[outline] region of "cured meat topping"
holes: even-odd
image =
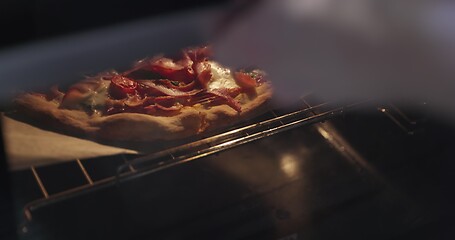
[[[104,115],[108,115],[125,112],[131,112],[149,114],[163,114],[179,112],[184,106],[193,106],[197,104],[225,104],[240,113],[242,111],[240,105],[234,98],[241,92],[249,92],[264,82],[264,72],[257,70],[247,71],[243,70],[237,71],[232,71],[210,59],[212,55],[210,47],[188,48],[181,52],[180,56],[176,58],[160,57],[142,60],[123,73],[111,72],[95,80],[91,78],[70,87],[63,97],[61,108],[80,108],[94,110]]]

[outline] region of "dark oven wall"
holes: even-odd
[[[25,43],[88,30],[99,28],[139,19],[175,13],[191,9],[205,7],[228,2],[228,0],[186,0],[182,1],[172,0],[160,1],[138,0],[121,0],[99,1],[87,0],[69,1],[47,0],[5,0],[0,2],[0,25],[2,25],[2,36],[0,39],[0,50]]]

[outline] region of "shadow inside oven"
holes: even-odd
[[[378,110],[359,113],[348,113],[343,117],[312,125],[298,128],[271,136],[184,164],[125,181],[118,181],[101,188],[34,208],[32,218],[22,235],[24,239],[66,239],[331,239],[388,239],[392,237],[402,238],[427,239],[425,229],[439,227],[441,202],[448,198],[440,193],[441,183],[434,175],[440,167],[448,162],[450,143],[446,141],[453,132],[429,125],[424,133],[411,136],[398,127]],[[446,134],[444,138],[438,138],[442,130]]]

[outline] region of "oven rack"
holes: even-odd
[[[116,175],[112,176],[96,181],[94,181],[85,168],[83,162],[89,160],[79,159],[75,160],[82,173],[86,180],[86,184],[59,192],[53,194],[49,194],[34,165],[30,168],[43,196],[42,198],[33,201],[27,204],[24,208],[24,214],[27,221],[32,221],[32,212],[40,207],[80,195],[84,194],[127,181],[160,171],[179,165],[238,146],[286,131],[302,126],[324,121],[342,114],[346,111],[362,104],[364,102],[359,102],[338,106],[325,102],[311,105],[306,99],[302,98],[299,102],[299,108],[292,111],[288,111],[277,109],[270,109],[258,119],[266,119],[262,120],[253,119],[251,123],[211,136],[175,147],[138,157],[131,160],[124,158],[124,163],[118,167]],[[27,232],[26,226],[22,231]]]

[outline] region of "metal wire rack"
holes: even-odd
[[[39,188],[43,197],[27,204],[24,209],[25,216],[28,221],[32,221],[32,212],[36,209],[46,205],[105,187],[153,173],[182,164],[202,158],[206,156],[286,131],[302,126],[324,121],[344,113],[345,111],[362,104],[358,102],[341,106],[336,106],[326,102],[311,104],[303,97],[298,103],[299,107],[293,111],[276,109],[269,109],[264,115],[245,124],[236,126],[230,130],[211,136],[160,151],[154,153],[136,157],[130,160],[126,155],[121,156],[122,162],[114,175],[95,180],[86,169],[85,163],[91,159],[76,159],[77,166],[84,177],[85,183],[81,185],[60,191],[56,193],[49,193],[45,184],[35,166],[29,167]]]

